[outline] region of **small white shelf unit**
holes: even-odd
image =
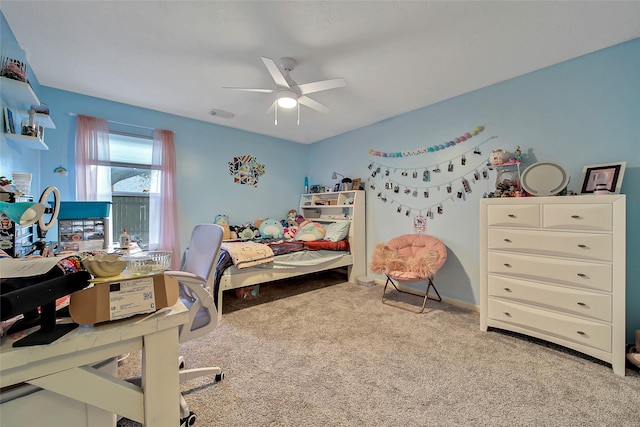
[[[14,126],[16,130],[20,129],[21,122],[23,118],[28,117],[28,111],[24,110],[29,108],[33,105],[40,105],[40,101],[33,90],[30,84],[11,79],[4,77],[0,77],[0,91],[3,102],[7,103],[6,107],[10,108],[14,114]],[[11,133],[3,132],[5,139],[26,148],[44,150],[48,150],[48,147],[43,140],[37,137],[28,136],[17,133]],[[36,122],[45,128],[50,128],[55,129],[55,125],[48,114],[36,114]]]

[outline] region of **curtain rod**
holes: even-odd
[[[105,120],[109,123],[127,126],[145,129],[150,130],[157,130],[154,128],[145,126],[137,125],[121,122],[110,120]],[[79,114],[70,112],[69,115],[73,117],[77,116]],[[169,131],[173,133],[175,132],[171,131]]]

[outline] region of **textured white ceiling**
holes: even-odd
[[[479,1],[291,1],[25,1],[1,0],[0,7],[42,85],[303,143],[311,143],[333,136],[640,36],[640,1],[571,1],[567,2],[523,1],[501,2]],[[300,126],[296,125],[295,112],[279,112],[279,124],[275,127],[273,113],[266,114],[274,95],[224,90],[224,86],[276,88],[261,60],[262,55],[276,60],[287,55],[299,61],[291,76],[298,84],[339,77],[345,78],[348,86],[310,95],[331,109],[326,115],[302,106]],[[212,107],[235,114],[231,119],[210,116]]]

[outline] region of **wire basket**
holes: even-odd
[[[168,269],[170,262],[172,253],[165,251],[149,251],[131,255],[127,257],[129,271],[134,274],[151,274],[160,273]]]

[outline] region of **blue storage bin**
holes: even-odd
[[[80,219],[103,218],[108,218],[110,214],[110,210],[111,202],[99,201],[60,201],[60,209],[58,219]]]

